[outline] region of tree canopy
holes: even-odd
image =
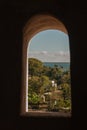
[[[53,67],[44,66],[43,62],[40,61],[40,60],[33,58],[29,58],[28,61],[28,73],[29,71],[28,78],[28,96],[29,106],[32,106],[29,104],[40,104],[40,102],[44,103],[47,103],[47,109],[50,110],[56,109],[56,110],[60,109],[64,107],[66,108],[69,107],[70,109],[71,105],[71,94],[70,77],[70,71],[66,71],[66,72],[60,67],[56,65]],[[54,85],[52,85],[52,81],[54,81]],[[44,102],[42,101],[42,97],[44,98]],[[46,99],[46,102],[45,101]]]
[[[42,72],[43,67],[43,63],[39,60],[34,58],[29,58],[28,61],[28,69],[29,75],[34,76],[40,76]]]

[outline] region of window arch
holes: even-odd
[[[68,32],[63,23],[59,20],[54,17],[50,15],[37,15],[35,16],[34,16],[28,21],[23,30],[23,58],[22,62],[23,60],[22,65],[22,100],[21,113],[23,114],[27,114],[28,112],[28,57],[27,59],[28,55],[27,57],[28,53],[27,55],[28,50],[28,46],[29,42],[32,38],[34,36],[38,33],[42,31],[52,29],[59,30],[67,34],[68,34]]]

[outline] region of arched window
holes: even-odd
[[[29,21],[25,26],[23,32],[23,66],[22,71],[23,69],[22,78],[22,114],[27,114],[37,116],[53,116],[57,116],[59,112],[62,112],[61,117],[66,111],[67,115],[65,116],[70,115],[71,107],[71,97],[70,92],[71,94],[70,73],[70,60],[69,43],[69,39],[67,30],[63,24],[63,23],[54,17],[49,15],[38,15],[33,17],[29,20]],[[42,43],[40,42],[42,38]],[[48,42],[46,43],[48,44],[44,43],[43,42]],[[56,112],[54,115],[54,111]],[[54,40],[54,41],[51,40],[55,39]]]

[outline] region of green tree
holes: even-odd
[[[30,76],[40,76],[42,73],[43,68],[43,64],[40,60],[33,58],[29,58],[28,61],[28,68],[29,70],[28,71]]]
[[[64,83],[61,85],[62,89],[62,95],[64,99],[64,100],[68,100],[71,99],[71,86],[69,84],[65,83]]]
[[[28,100],[30,104],[38,104],[40,100],[40,99],[39,95],[34,92],[31,94],[30,92],[28,95]]]
[[[41,86],[40,79],[41,78],[37,76],[33,76],[29,79],[28,84],[28,92],[30,93],[34,92],[38,94]]]
[[[44,75],[40,77],[40,85],[41,83],[40,93],[42,93],[42,94],[46,92],[50,91],[51,83],[50,79],[48,79],[50,78]]]
[[[61,83],[65,83],[70,84],[70,72],[68,71],[66,72],[64,72],[61,78]]]

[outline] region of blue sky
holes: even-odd
[[[56,30],[47,30],[40,32],[37,34],[30,40],[28,48],[28,57],[38,58],[40,60],[44,62],[69,62],[70,60],[69,45],[69,40],[68,35],[63,32]]]

